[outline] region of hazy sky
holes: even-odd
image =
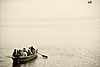
[[[88,4],[87,1],[88,0],[0,0],[0,18],[1,24],[7,24],[11,23],[11,24],[15,22],[16,21],[20,21],[18,22],[16,23],[20,24],[19,22],[22,21],[27,21],[40,20],[40,21],[42,20],[46,20],[51,19],[49,20],[59,19],[63,19],[76,18],[80,18],[80,17],[84,19],[85,17],[85,19],[88,18],[96,18],[100,17],[100,0],[92,0],[93,2],[92,4]]]
[[[86,43],[86,45],[89,43],[93,42],[93,44],[98,41],[100,41],[100,31],[99,33],[100,27],[100,0],[93,0],[93,3],[88,5],[87,0],[0,0],[0,39],[0,43],[3,47],[5,44],[5,47],[10,45],[19,46],[16,44],[22,45],[23,43],[28,44],[26,43],[30,44],[35,42],[39,44],[46,44],[51,43],[53,42],[60,45],[63,43],[66,45],[66,42],[68,45],[68,41],[70,45],[70,40],[73,44],[77,43],[81,45],[81,44]],[[9,26],[6,26],[7,25]]]

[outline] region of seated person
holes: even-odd
[[[22,55],[24,57],[28,56],[27,55],[27,52],[25,48],[23,48]]]
[[[31,51],[34,55],[35,52],[35,48],[34,50],[33,46],[31,46]]]
[[[32,53],[30,49],[28,49],[27,56],[33,55],[32,54]]]

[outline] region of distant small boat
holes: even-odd
[[[35,50],[35,51],[34,55],[32,55],[24,57],[12,57],[13,63],[15,63],[19,64],[27,62],[31,60],[33,60],[38,57],[37,53],[38,55],[38,50]]]

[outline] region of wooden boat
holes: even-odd
[[[35,50],[35,51],[34,55],[27,56],[25,57],[20,57],[22,56],[18,57],[12,57],[13,63],[21,64],[22,63],[29,62],[27,61],[33,60],[38,57],[37,53],[38,55],[38,50]]]

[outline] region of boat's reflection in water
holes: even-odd
[[[29,67],[33,65],[31,64],[34,64],[36,60],[36,59],[32,60],[31,60],[27,62],[21,64],[15,63],[13,61],[12,67]]]
[[[21,65],[13,62],[12,67],[21,67]]]

